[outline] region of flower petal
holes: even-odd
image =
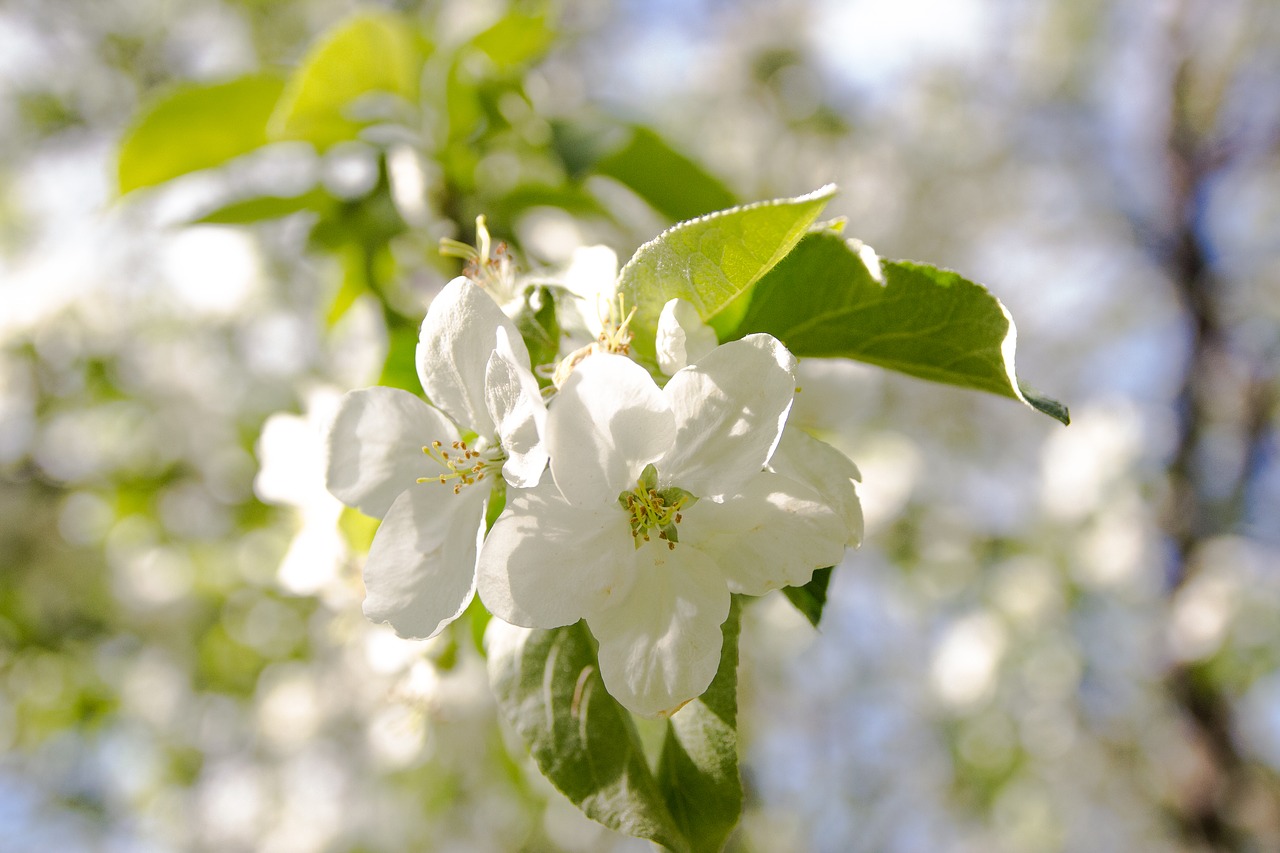
[[[534,489],[508,492],[509,504],[491,530],[482,547],[478,565],[479,593],[487,608],[502,620],[527,627],[549,628],[569,625],[608,606],[612,600],[629,592],[634,572],[635,550],[626,515],[615,503],[595,509],[572,506],[562,497],[553,483],[546,483]]]
[[[701,497],[730,494],[747,478],[761,470],[775,448],[794,395],[794,357],[777,339],[763,333],[722,345],[691,366],[676,373],[663,391],[675,415],[677,435],[671,450],[657,465],[662,481],[685,489]]]
[[[562,324],[571,333],[580,333],[591,339],[595,339],[604,327],[600,318],[609,316],[610,307],[615,297],[618,262],[615,252],[607,246],[597,245],[574,249],[570,265],[563,275],[563,285],[573,298],[565,300]]]
[[[721,626],[729,613],[730,597],[722,572],[710,558],[693,548],[681,545],[669,551],[665,543],[647,543],[635,552],[638,581],[615,605],[588,619],[588,624],[599,643],[598,659],[601,675],[610,694],[628,709],[645,716],[668,715],[705,691],[718,670],[722,641]]]
[[[441,469],[422,452],[422,447],[435,439],[447,444],[458,438],[457,429],[438,411],[410,393],[388,387],[373,387],[350,392],[343,397],[325,436],[326,484],[330,492],[344,503],[372,516],[379,517],[385,515],[399,494],[413,485],[418,477],[437,475]]]
[[[839,563],[844,554],[847,529],[843,520],[810,487],[776,473],[759,472],[745,483],[738,493],[721,502],[703,500],[688,509],[679,530],[682,551],[686,544],[711,556],[724,572],[731,591],[758,596],[772,589],[808,583],[814,570]]]
[[[606,505],[614,508],[619,493],[630,487],[644,466],[658,459],[676,437],[672,415],[661,391],[644,368],[622,355],[600,354],[588,357],[574,369],[550,407],[547,418],[546,445],[555,482],[568,500],[580,506]]]
[[[523,488],[532,487],[538,483],[548,462],[548,454],[541,437],[545,431],[546,407],[532,372],[520,363],[513,352],[505,329],[498,327],[496,346],[488,361],[485,384],[485,397],[488,410],[497,426],[498,436],[508,457],[503,467],[503,475],[510,484]]]
[[[856,547],[861,541],[863,533],[863,515],[855,484],[861,477],[856,465],[838,449],[789,424],[784,429],[780,442],[769,462],[769,469],[806,485],[813,489],[843,520],[848,531],[847,546]]]
[[[655,346],[658,363],[663,373],[669,376],[700,359],[716,348],[717,340],[714,330],[702,321],[693,305],[686,300],[675,298],[665,304],[659,316],[655,339]]]
[[[410,488],[397,498],[377,531],[364,568],[366,596],[363,607],[365,615],[374,622],[389,622],[400,636],[408,638],[432,637],[464,611],[474,592],[477,548],[488,488],[465,487],[455,496],[451,487],[437,483],[423,483]]]
[[[419,377],[429,399],[457,423],[487,438],[492,436],[495,426],[485,405],[484,390],[488,360],[496,345],[496,328],[505,329],[515,359],[527,368],[529,361],[527,349],[511,321],[485,291],[464,276],[450,281],[432,301],[421,327],[416,356]]]

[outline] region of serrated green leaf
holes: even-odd
[[[290,78],[268,127],[271,138],[308,141],[322,149],[342,141],[354,139],[369,119],[353,114],[354,102],[375,93],[397,96],[411,103],[416,103],[423,61],[428,52],[428,46],[410,22],[400,15],[384,11],[364,11],[350,17],[322,35]]]
[[[685,220],[737,204],[739,200],[723,183],[695,162],[676,150],[649,128],[636,126],[625,144],[595,164],[595,171],[618,181],[628,187],[662,215],[673,221]]]
[[[120,194],[161,183],[188,173],[217,166],[267,144],[267,123],[284,87],[283,78],[272,74],[257,74],[222,83],[184,85],[158,98],[141,112],[125,135],[117,158],[117,181]]]
[[[724,640],[719,670],[707,691],[671,717],[658,766],[658,780],[668,807],[694,851],[719,851],[739,821],[742,809],[743,793],[738,767],[737,714],[737,675],[741,604],[735,595],[729,616],[722,628]]]
[[[1015,375],[1014,360],[1016,329],[1007,309],[985,288],[950,271],[906,261],[880,261],[883,281],[876,280],[854,245],[829,231],[807,234],[791,254],[764,276],[750,294],[746,311],[732,338],[760,331],[774,334],[798,357],[844,357],[873,364],[921,378],[1010,397],[1069,424],[1067,408],[1056,401],[1026,393]]]
[[[693,852],[672,818],[646,761],[631,715],[608,694],[600,678],[590,637],[583,623],[550,630],[523,631],[493,621],[487,640],[490,682],[501,711],[529,748],[534,761],[548,780],[591,818],[620,832],[654,841],[673,850]]]
[[[471,44],[487,56],[498,69],[505,72],[527,64],[543,56],[554,42],[556,35],[545,15],[530,15],[512,12],[472,39]]]
[[[322,215],[335,207],[337,203],[334,198],[322,190],[317,189],[295,196],[288,197],[276,196],[262,196],[240,200],[223,205],[197,218],[192,222],[203,224],[225,224],[244,225],[279,218],[306,211],[314,212]]]
[[[810,581],[802,586],[785,587],[781,590],[788,599],[808,620],[815,628],[819,626],[827,598],[827,592],[833,567],[826,567],[815,571]]]
[[[638,310],[630,328],[636,333],[631,345],[641,357],[652,359],[657,321],[664,303],[677,297],[690,301],[698,312],[722,336],[737,326],[746,305],[738,298],[780,261],[798,242],[836,190],[832,184],[806,195],[732,208],[678,224],[642,246],[620,272],[619,288],[627,303]]]

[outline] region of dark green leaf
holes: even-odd
[[[143,110],[125,135],[117,160],[118,187],[121,194],[161,183],[191,172],[221,165],[231,159],[259,148],[267,142],[266,125],[284,86],[283,80],[276,75],[258,74],[218,84],[186,85],[169,92]]]
[[[632,346],[641,357],[652,357],[657,320],[665,302],[678,296],[692,303],[701,318],[711,324],[721,336],[737,326],[744,304],[738,298],[786,255],[801,238],[836,190],[832,184],[804,196],[777,200],[728,209],[676,225],[640,248],[620,273],[619,288],[628,304],[638,309],[631,326],[635,334]]]
[[[384,11],[363,11],[343,21],[320,38],[291,77],[270,123],[272,138],[308,141],[323,149],[335,143],[354,138],[371,117],[356,115],[352,108],[356,101],[374,93],[396,96],[412,104],[416,102],[423,61],[430,48],[410,23],[400,15]]]
[[[819,624],[827,598],[827,592],[833,567],[827,567],[815,571],[810,581],[802,586],[784,587],[781,591],[791,602],[810,622],[816,628]]]
[[[653,131],[643,127],[635,127],[627,143],[596,163],[595,170],[624,184],[664,216],[673,221],[685,220],[737,204],[738,199],[723,183],[692,160],[674,149]]]
[[[796,356],[852,358],[926,379],[1015,398],[1067,424],[1070,420],[1066,407],[1052,400],[1026,394],[1014,374],[1015,325],[1005,308],[989,291],[951,271],[905,261],[881,261],[883,283],[867,268],[855,245],[828,231],[809,233],[793,252],[761,279],[748,298],[748,309],[732,337],[766,331],[781,339]]]
[[[662,750],[657,777],[668,807],[694,851],[720,851],[740,819],[743,793],[738,767],[736,712],[737,708],[737,674],[741,603],[735,595],[729,616],[722,628],[724,639],[720,667],[708,690],[671,717]]]
[[[526,631],[498,624],[495,619],[487,641],[491,685],[503,714],[529,747],[533,759],[544,775],[588,816],[616,830],[656,842],[678,852],[691,849],[675,823],[649,769],[631,716],[607,693],[599,675],[591,639],[583,623],[559,629]]]

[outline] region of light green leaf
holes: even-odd
[[[556,35],[544,15],[529,15],[513,12],[504,17],[492,26],[472,39],[472,45],[488,56],[499,70],[508,71],[529,63],[541,57],[554,42]]]
[[[832,184],[806,195],[732,208],[678,224],[642,246],[620,272],[619,288],[629,305],[638,309],[631,326],[635,334],[632,345],[640,356],[652,359],[657,321],[664,303],[679,296],[693,304],[702,319],[714,327],[721,338],[737,326],[746,304],[738,298],[780,261],[798,242],[836,190]]]
[[[631,715],[606,692],[598,670],[590,636],[582,622],[565,628],[529,631],[511,628],[493,620],[487,640],[490,681],[500,709],[529,748],[535,762],[548,780],[591,818],[626,834],[654,841],[676,851],[692,851],[672,818],[647,764]]]
[[[755,332],[768,332],[779,338],[798,357],[847,357],[926,379],[1014,398],[1062,422],[1070,423],[1067,408],[1056,401],[1033,394],[1017,379],[1014,364],[1016,328],[1006,308],[985,288],[950,271],[905,261],[881,261],[882,281],[878,280],[859,254],[858,245],[826,230],[807,235],[791,254],[764,276],[752,291],[744,317],[731,337],[737,338]]]
[[[808,620],[815,628],[819,625],[826,602],[828,589],[833,567],[826,567],[815,571],[810,581],[802,586],[785,587],[781,590],[788,599]]]
[[[554,364],[560,344],[561,330],[558,320],[554,296],[549,289],[541,287],[530,293],[528,299],[515,319],[515,324],[525,343],[530,355],[530,363],[535,369],[541,366]],[[549,381],[540,378],[540,382]]]
[[[194,223],[244,225],[279,218],[301,212],[308,211],[323,215],[337,205],[336,200],[325,191],[318,189],[294,196],[262,196],[238,200],[221,206],[195,219]]]
[[[743,792],[738,769],[737,732],[737,674],[741,603],[735,595],[730,615],[722,627],[724,641],[719,671],[706,692],[671,717],[659,762],[658,779],[668,807],[695,851],[720,851],[739,820],[742,808]]]
[[[594,170],[623,183],[669,220],[685,220],[734,205],[739,201],[723,183],[692,160],[676,150],[650,129],[636,126],[625,144],[599,161]]]
[[[141,112],[125,135],[117,160],[118,187],[121,194],[161,183],[191,172],[220,165],[267,143],[266,124],[285,84],[277,75],[259,74],[210,85],[185,85],[171,91],[152,103]]]
[[[353,105],[362,98],[375,93],[397,96],[411,103],[416,103],[423,61],[429,49],[417,30],[402,16],[387,11],[363,11],[345,20],[322,36],[290,78],[269,126],[271,138],[308,141],[323,149],[342,141],[353,139],[370,118],[354,114]]]

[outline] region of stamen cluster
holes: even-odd
[[[470,448],[465,440],[451,442],[452,454],[443,448],[442,441],[433,441],[430,446],[424,446],[421,451],[449,472],[436,476],[417,478],[418,483],[437,482],[445,484],[454,479],[453,490],[454,494],[459,494],[463,486],[467,486],[484,479],[489,469],[500,468],[506,457],[497,448],[487,453],[479,449]]]
[[[692,506],[699,498],[683,489],[674,486],[659,490],[656,467],[651,463],[645,467],[637,481],[637,488],[619,493],[618,502],[630,515],[630,526],[636,549],[644,542],[650,541],[650,531],[657,529],[659,538],[667,542],[669,549],[674,550],[678,539],[677,526],[682,520],[681,510]]]

